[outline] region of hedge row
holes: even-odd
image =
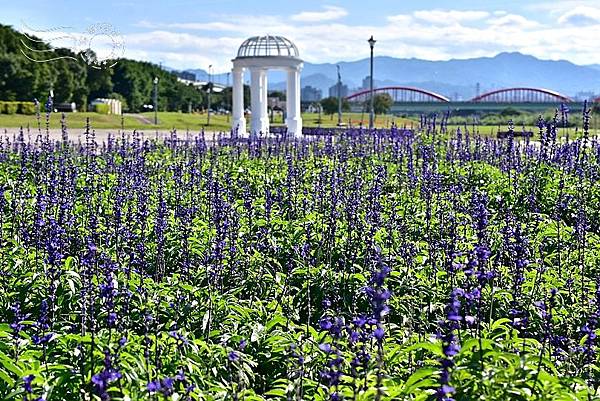
[[[36,112],[35,108],[35,104],[33,102],[11,101],[0,101],[0,114],[21,114],[32,115]]]
[[[109,114],[110,109],[108,104],[99,103],[94,105],[93,111],[97,113],[104,114]]]

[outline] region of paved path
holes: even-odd
[[[140,122],[144,124],[152,125],[154,122],[146,117],[140,114],[133,114],[125,113],[124,116],[129,116],[135,118]]]
[[[120,138],[122,132],[118,129],[94,129],[96,140],[99,143],[106,141],[109,135]],[[154,139],[155,138],[162,138],[170,136],[172,132],[163,130],[157,131],[149,129],[147,130],[135,130],[144,138]],[[68,138],[73,141],[85,141],[85,129],[81,128],[68,128]],[[19,134],[19,128],[0,128],[0,137],[7,137],[11,138]],[[61,129],[50,129],[49,134],[51,139],[56,140],[62,139],[62,133]],[[31,138],[31,140],[35,140],[38,134],[38,129],[32,129],[30,132],[24,131],[25,138]],[[210,131],[205,133],[205,139],[213,141],[219,133]],[[180,139],[185,137],[185,131],[178,131],[177,135]],[[125,130],[126,136],[131,137],[134,130]],[[191,137],[199,136],[200,132],[190,132]],[[42,135],[45,135],[45,129],[42,129]]]

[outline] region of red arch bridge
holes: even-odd
[[[572,99],[555,91],[539,88],[518,87],[514,88],[508,88],[490,91],[474,98],[470,101],[475,102],[513,103],[555,103],[559,102],[564,103],[572,102]]]
[[[507,88],[490,91],[465,101],[452,101],[448,98],[440,94],[424,89],[405,86],[388,86],[373,89],[374,94],[388,93],[394,101],[392,112],[424,112],[444,110],[475,111],[500,111],[511,105],[520,109],[535,111],[540,111],[556,107],[561,103],[572,103],[571,109],[576,109],[579,105],[570,98],[558,92],[542,88],[524,87]],[[370,97],[370,90],[361,90],[345,98],[350,102],[353,111],[365,111],[368,107],[368,101]]]
[[[395,102],[449,102],[450,100],[444,96],[427,90],[411,87],[392,86],[388,87],[384,87],[373,89],[374,94],[385,93],[390,95]],[[355,102],[363,102],[370,99],[370,90],[363,90],[350,95],[346,98],[348,101]]]

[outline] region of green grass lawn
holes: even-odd
[[[169,130],[175,128],[179,130],[199,130],[206,127],[206,115],[165,112],[158,112],[158,125],[153,125],[154,113],[126,114],[122,117],[118,115],[106,115],[90,112],[66,113],[67,127],[79,129],[85,128],[88,117],[92,128],[100,129],[114,129],[123,126],[125,130],[142,129],[147,129]],[[37,121],[36,116],[22,115],[10,115],[0,114],[0,127],[4,128],[25,127],[37,127]],[[226,116],[218,115],[212,115],[209,130],[224,130],[230,128]],[[61,113],[53,113],[50,117],[50,128],[61,128]],[[41,116],[41,127],[45,128],[45,115]]]
[[[467,125],[466,127],[471,134],[475,133],[484,136],[495,136],[500,131],[508,131],[508,125],[500,126],[478,126],[474,127],[471,125]],[[583,135],[581,131],[574,128],[561,129],[558,130],[558,137],[566,137],[567,135],[572,138]],[[525,130],[533,132],[535,138],[539,138],[539,128],[535,126],[525,126]],[[448,130],[451,132],[455,132],[459,127],[464,132],[465,130],[465,126],[454,125],[448,125]],[[600,129],[590,129],[590,135],[600,135]],[[517,134],[523,130],[523,126],[519,127],[515,127],[515,132]]]
[[[115,129],[120,128],[122,123],[125,130],[130,131],[134,129],[143,130],[172,130],[197,132],[203,129],[207,131],[229,131],[231,124],[231,118],[226,115],[211,115],[211,124],[207,126],[207,115],[172,112],[158,112],[158,125],[153,125],[154,113],[126,114],[122,117],[117,115],[106,115],[90,112],[79,112],[66,114],[67,127],[77,129],[84,129],[88,118],[92,127],[98,129]],[[38,122],[35,116],[0,114],[0,128],[37,127]],[[302,113],[304,127],[335,127],[337,123],[337,115],[322,115],[320,121],[317,113]],[[377,115],[375,121],[376,127],[390,127],[393,122],[401,127],[405,126],[409,127],[418,125],[418,121],[414,119],[403,118],[390,115]],[[345,126],[368,126],[368,114],[356,113],[343,113],[342,120]],[[474,131],[485,136],[495,136],[499,129],[505,131],[508,126],[477,126]],[[53,113],[50,118],[50,128],[60,128],[61,113]],[[272,125],[283,125],[282,115],[275,115]],[[536,138],[539,131],[537,127],[525,126],[526,130],[533,131]],[[464,126],[454,125],[449,125],[448,129],[452,132],[459,127],[464,130]],[[600,129],[591,129],[591,135],[600,135]],[[569,136],[574,137],[576,133],[574,128],[568,129]],[[42,115],[41,126],[45,128],[45,115]],[[560,130],[559,135],[566,136],[568,130]],[[470,132],[474,132],[472,126],[467,126]],[[515,131],[520,131],[523,127],[515,127]],[[248,127],[251,122],[248,118]]]
[[[122,123],[125,130],[139,129],[152,130],[172,130],[170,129],[197,131],[204,129],[208,131],[229,131],[231,124],[230,116],[212,114],[209,125],[207,125],[207,114],[193,114],[173,112],[158,112],[158,125],[153,125],[154,113],[125,114],[122,119],[119,115],[106,115],[90,112],[79,112],[66,114],[67,127],[81,129],[85,128],[88,117],[92,128],[101,129],[121,128]],[[12,115],[0,114],[0,128],[37,127],[38,123],[36,116],[22,115]],[[322,115],[320,122],[318,114],[310,113],[303,113],[304,126],[310,126],[335,127],[337,123],[337,115],[330,116]],[[392,122],[401,125],[405,124],[409,126],[416,121],[387,115],[381,116],[376,116],[375,124],[379,127],[389,127]],[[345,125],[351,124],[356,127],[362,123],[368,126],[368,115],[359,113],[344,113],[342,119]],[[53,113],[50,117],[50,128],[61,128],[61,113]],[[281,115],[275,115],[272,125],[282,125],[283,123]],[[41,127],[45,128],[45,115],[41,116]],[[251,120],[248,119],[248,127]]]

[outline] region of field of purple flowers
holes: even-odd
[[[420,130],[350,130],[334,137],[325,135],[304,139],[220,139],[214,143],[188,134],[152,141],[136,134],[97,144],[90,132],[83,142],[52,141],[41,131],[30,140],[22,132],[0,142],[0,400],[498,400],[599,400],[600,370],[597,333],[600,327],[600,143],[587,135],[590,113],[584,112],[583,135],[567,144],[556,141],[559,121],[540,122],[536,140],[494,139],[475,137],[465,129],[450,133],[423,118]]]

